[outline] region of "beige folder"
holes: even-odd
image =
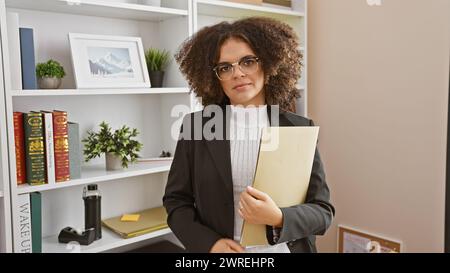
[[[312,127],[268,127],[263,129],[260,148],[253,187],[268,194],[280,208],[287,207],[304,203],[309,184],[319,130],[319,127]],[[247,223],[244,221],[242,230],[241,243],[242,246],[247,246],[268,245],[266,234],[266,226]]]
[[[166,211],[164,207],[159,207],[155,208],[133,213],[140,215],[139,220],[135,222],[122,222],[121,220],[122,216],[112,218],[102,221],[104,226],[105,226],[121,236],[123,238],[130,238],[134,237],[155,231],[166,228],[168,227],[167,222],[167,215]]]

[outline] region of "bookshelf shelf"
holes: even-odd
[[[81,178],[55,184],[35,186],[23,185],[17,186],[14,123],[14,112],[29,112],[44,109],[57,109],[68,112],[69,121],[79,124],[80,140],[103,120],[108,122],[113,129],[126,125],[139,130],[143,148],[139,156],[149,159],[163,151],[175,152],[177,138],[173,136],[174,130],[179,133],[178,122],[186,112],[202,109],[181,73],[176,62],[172,61],[166,69],[165,88],[76,89],[76,80],[70,68],[72,64],[68,33],[141,37],[144,48],[154,47],[167,50],[174,54],[183,41],[203,27],[224,21],[229,21],[251,16],[265,16],[280,20],[292,26],[300,39],[299,49],[305,55],[303,79],[307,79],[307,0],[300,0],[303,6],[299,12],[288,8],[264,5],[260,6],[219,0],[162,0],[162,7],[157,7],[137,4],[138,0],[0,0],[0,34],[21,26],[34,29],[35,62],[42,62],[51,58],[59,61],[67,70],[67,76],[63,82],[62,90],[19,90],[20,71],[12,63],[19,47],[16,38],[11,39],[6,35],[0,35],[2,48],[0,52],[0,93],[4,94],[0,100],[0,147],[2,154],[0,165],[3,184],[0,193],[0,218],[3,214],[5,219],[0,219],[0,234],[12,234],[0,248],[10,252],[21,252],[20,236],[19,199],[24,199],[28,193],[42,192],[43,205],[42,210],[43,219],[42,234],[43,252],[75,252],[66,245],[57,243],[57,230],[67,226],[81,226],[79,191],[78,186],[100,182],[99,188],[105,198],[101,208],[107,208],[105,215],[114,215],[129,211],[136,211],[160,205],[171,161],[141,162],[119,171],[106,171],[104,164],[83,166],[81,172]],[[105,228],[102,240],[80,248],[80,252],[102,252],[128,246],[150,239],[170,235],[169,228],[130,239],[124,239]],[[307,116],[307,80],[298,83],[301,95],[297,105],[297,113]],[[9,11],[19,18],[20,25],[6,15]],[[114,180],[119,183],[103,183]]]
[[[68,253],[81,251],[79,252],[84,253],[96,253],[110,250],[124,246],[147,240],[171,234],[170,228],[166,228],[143,235],[127,239],[124,239],[110,230],[103,227],[102,232],[102,239],[94,242],[90,245],[86,246],[81,246],[77,249],[78,246],[74,248],[69,245],[60,243],[58,241],[58,236],[45,237],[42,241],[42,247],[44,253]]]
[[[189,88],[184,88],[156,88],[134,89],[68,89],[46,90],[12,90],[10,94],[14,97],[21,97],[44,96],[78,96],[101,95],[119,95],[148,94],[185,94],[189,93]]]
[[[41,192],[43,200],[42,219],[52,219],[51,225],[47,222],[42,225],[43,236],[55,234],[65,226],[83,226],[77,222],[79,199],[70,193],[83,185],[96,183],[105,196],[102,203],[106,215],[160,206],[164,185],[172,161],[144,162],[130,165],[130,168],[116,171],[106,171],[105,164],[99,160],[100,165],[87,165],[81,168],[81,178],[59,183],[34,186],[17,184],[16,176],[10,176],[6,169],[16,174],[16,162],[15,153],[3,152],[5,147],[14,152],[14,112],[29,112],[44,109],[59,109],[68,113],[71,122],[78,123],[79,140],[102,121],[108,122],[114,130],[123,125],[138,129],[140,133],[138,138],[144,147],[140,152],[141,157],[150,158],[163,150],[174,152],[176,140],[172,135],[171,126],[178,118],[171,114],[173,107],[183,106],[183,112],[192,108],[190,91],[175,62],[169,63],[165,71],[164,88],[103,88],[77,89],[72,65],[70,46],[67,35],[74,32],[90,34],[141,37],[144,49],[152,47],[169,51],[173,54],[181,43],[192,34],[192,1],[163,0],[161,7],[136,4],[137,0],[38,0],[0,0],[0,32],[5,33],[18,27],[7,15],[17,16],[22,26],[33,29],[36,63],[51,59],[57,60],[68,70],[62,89],[52,90],[18,90],[15,79],[20,72],[12,68],[11,52],[18,49],[14,45],[2,48],[0,59],[6,73],[0,73],[0,93],[5,94],[1,103],[5,116],[1,116],[2,181],[7,181],[8,187],[0,187],[5,193],[0,202],[11,205],[0,207],[7,220],[0,229],[0,233],[10,233],[4,249],[0,237],[0,250],[5,249],[9,252],[21,252],[21,246],[18,234],[20,230],[18,200],[25,200],[30,193]],[[82,247],[82,252],[100,252],[134,243],[172,233],[169,228],[157,232],[126,240],[105,230],[103,239],[87,247]],[[57,236],[42,238],[44,252],[71,252],[63,245],[57,244]],[[8,35],[1,35],[1,45],[11,44]],[[123,202],[114,203],[108,197],[115,196]],[[54,211],[53,207],[60,207],[69,204],[64,210]],[[118,183],[103,183],[106,181],[118,181]]]
[[[72,180],[49,185],[49,184],[33,186],[27,185],[19,185],[17,188],[17,193],[22,194],[34,192],[40,192],[76,186],[100,182],[145,175],[166,172],[170,170],[171,161],[167,162],[142,162],[132,165],[127,169],[111,171],[107,171],[104,165],[97,165],[87,166],[82,168],[82,177],[79,179]]]
[[[197,0],[198,5],[198,11],[200,14],[207,15],[225,17],[239,17],[243,16],[264,15],[278,15],[294,17],[303,17],[306,13],[287,9],[273,7],[239,3],[225,1],[219,0]]]
[[[14,8],[61,13],[92,16],[114,18],[148,21],[153,21],[157,22],[163,20],[188,15],[188,11],[186,10],[161,7],[157,7],[144,5],[125,3],[121,3],[103,0],[44,0],[34,1],[26,0],[7,0],[5,5],[9,8]]]

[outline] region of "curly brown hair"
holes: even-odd
[[[229,104],[229,100],[223,91],[220,82],[214,74],[213,69],[219,60],[220,48],[228,38],[239,38],[248,44],[261,61],[265,79],[265,95],[266,103],[272,105],[279,105],[281,109],[291,110],[294,100],[300,96],[299,92],[295,86],[301,74],[303,56],[299,50],[299,43],[297,35],[289,25],[271,18],[261,17],[250,17],[230,23],[225,21],[212,26],[205,27],[183,42],[175,56],[181,71],[186,78],[191,89],[197,96],[202,98],[202,104],[206,106],[212,104]]]

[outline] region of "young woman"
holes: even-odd
[[[266,225],[267,238],[271,246],[258,247],[255,251],[268,252],[316,252],[315,236],[324,234],[331,222],[335,212],[331,203],[329,190],[325,180],[324,168],[317,150],[315,155],[306,203],[280,209],[267,194],[250,187],[254,175],[262,128],[268,126],[313,126],[313,121],[287,111],[299,94],[295,87],[301,71],[301,55],[297,36],[288,25],[269,18],[252,17],[231,23],[225,22],[204,28],[185,41],[176,55],[176,59],[192,90],[201,99],[205,110],[187,115],[184,119],[169,175],[163,202],[168,214],[168,225],[189,252],[246,252],[239,244],[243,221]],[[204,134],[209,130],[214,134],[213,138]],[[219,113],[213,109],[223,111]]]

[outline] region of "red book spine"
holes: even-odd
[[[53,114],[54,147],[55,169],[56,182],[61,182],[70,180],[69,156],[68,133],[67,116],[67,112],[63,111],[54,111]]]
[[[24,137],[23,118],[23,113],[19,112],[13,112],[14,126],[14,135],[15,145],[16,165],[16,169],[17,185],[24,184],[26,183],[26,174],[25,151],[25,141]]]

